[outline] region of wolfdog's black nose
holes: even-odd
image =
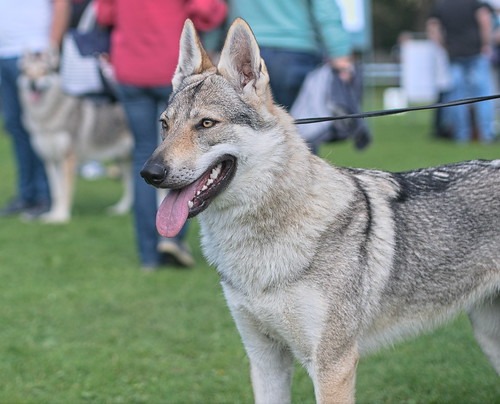
[[[161,184],[165,179],[167,175],[167,169],[162,165],[155,163],[148,163],[147,161],[143,168],[140,172],[140,174],[144,179],[148,183],[152,185],[157,187],[161,185]]]

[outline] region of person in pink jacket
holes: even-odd
[[[187,231],[186,226],[176,239],[159,238],[155,223],[157,200],[156,190],[144,182],[139,174],[144,163],[157,147],[159,136],[158,122],[160,113],[165,109],[172,91],[171,82],[178,61],[179,43],[182,28],[186,19],[190,17],[199,31],[204,32],[216,28],[223,23],[227,12],[226,3],[222,0],[96,0],[97,19],[100,24],[112,27],[110,60],[117,83],[117,95],[125,110],[135,142],[133,155],[134,195],[134,205],[133,209],[136,240],[142,269],[148,271],[154,270],[162,265],[174,263],[188,268],[195,263],[184,240]]]

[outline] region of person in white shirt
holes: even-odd
[[[70,5],[69,0],[0,0],[0,88],[1,114],[6,131],[11,136],[15,159],[17,178],[16,194],[0,211],[0,216],[12,215],[26,212],[32,215],[40,214],[49,209],[50,199],[50,192],[43,165],[31,146],[29,134],[22,122],[22,109],[20,104],[17,83],[19,72],[19,60],[24,52],[46,52],[53,48],[58,49],[67,26],[70,13]]]

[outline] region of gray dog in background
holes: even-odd
[[[174,91],[168,108],[162,115],[163,141],[143,167],[141,174],[152,185],[170,190],[158,211],[157,226],[162,236],[174,237],[188,218],[199,215],[204,253],[220,274],[223,290],[250,360],[253,389],[256,403],[290,403],[294,357],[306,368],[312,379],[318,403],[353,403],[356,367],[360,354],[435,326],[464,310],[469,314],[477,340],[495,369],[500,374],[500,161],[474,161],[401,173],[335,167],[311,154],[297,132],[292,118],[272,101],[268,75],[251,28],[240,18],[231,25],[218,65],[214,67],[201,45],[191,21],[186,22],[181,39],[179,63],[174,78]]]
[[[129,130],[122,106],[117,103],[97,103],[91,100],[66,94],[62,90],[60,74],[56,70],[58,55],[49,52],[40,54],[26,53],[21,60],[20,67],[19,89],[24,113],[23,119],[30,133],[33,146],[45,165],[49,183],[52,203],[50,211],[41,216],[41,220],[50,223],[62,223],[70,221],[77,164],[86,160],[115,161],[120,165],[120,171],[122,175],[123,193],[119,202],[109,208],[111,214],[125,214],[130,210],[133,200],[133,185],[131,169],[131,154],[133,146],[133,137]]]

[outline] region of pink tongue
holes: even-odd
[[[38,102],[40,98],[40,93],[38,92],[31,92],[30,95],[32,101],[34,102]]]
[[[157,231],[164,237],[172,238],[178,234],[188,218],[189,213],[188,202],[195,197],[197,186],[197,182],[196,182],[180,190],[169,190],[167,195],[160,205],[156,217],[156,223]]]

